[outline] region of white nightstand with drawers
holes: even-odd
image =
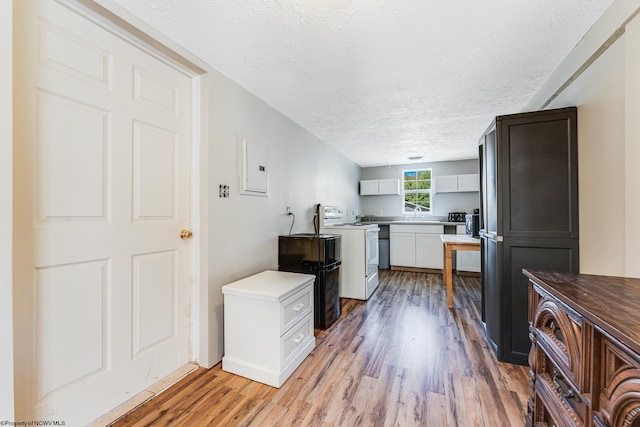
[[[223,286],[222,291],[224,295],[224,356],[222,360],[222,369],[274,387],[280,387],[315,347],[313,305],[313,287],[315,276],[306,274],[272,271],[266,271]]]

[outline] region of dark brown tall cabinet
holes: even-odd
[[[480,228],[482,273],[482,318],[487,336],[500,361],[526,365],[531,344],[528,331],[528,280],[522,273],[523,268],[577,273],[579,269],[577,142],[577,111],[574,107],[560,109],[500,116],[495,119],[479,142],[479,155],[481,182]]]

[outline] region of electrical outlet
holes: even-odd
[[[286,208],[286,215],[292,215],[291,209],[288,205]]]
[[[379,209],[381,210],[378,210],[378,215],[383,215],[383,210]]]
[[[229,196],[229,185],[221,184],[219,186],[219,197],[224,198],[228,198]]]

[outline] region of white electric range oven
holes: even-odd
[[[378,238],[379,228],[377,224],[344,223],[344,211],[340,207],[324,206],[320,209],[321,217],[320,233],[338,234],[342,236],[342,262],[340,278],[340,297],[367,300],[373,293],[378,286],[378,265],[379,261],[378,246]]]

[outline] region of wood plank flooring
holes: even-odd
[[[484,337],[480,321],[480,287],[478,278],[454,276],[454,310],[447,309],[446,293],[440,274],[380,270],[380,286],[369,301],[342,299],[342,316],[329,330],[316,332],[317,347],[279,390],[223,371],[220,364],[208,370],[201,367],[164,392],[115,422],[113,426],[437,426],[523,426],[528,387],[526,367],[497,362]]]

